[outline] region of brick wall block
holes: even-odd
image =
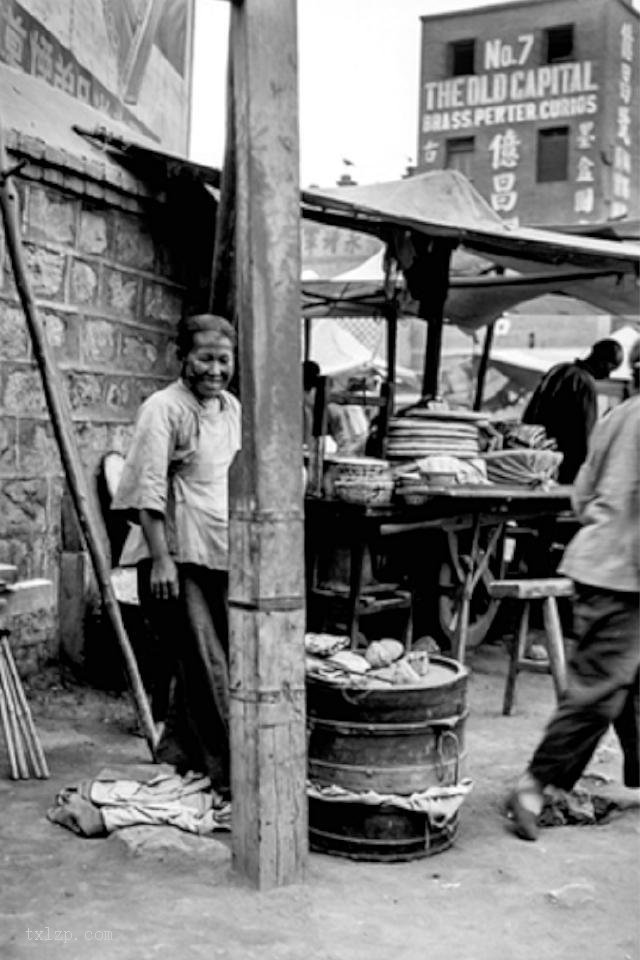
[[[162,358],[157,345],[152,338],[143,336],[123,335],[121,350],[121,364],[125,369],[137,371],[150,370],[155,367]]]
[[[77,318],[72,315],[47,311],[40,311],[44,323],[49,343],[53,349],[54,355],[60,360],[77,360],[79,352]]]
[[[46,663],[50,657],[56,650],[57,644],[55,639],[57,635],[57,614],[55,609],[46,608],[35,612],[10,618],[7,626],[10,631],[10,642],[13,656],[19,675],[25,678],[38,672]]]
[[[143,310],[143,317],[147,322],[158,321],[175,325],[182,315],[182,299],[178,292],[161,284],[151,283],[145,284]]]
[[[90,361],[109,362],[115,359],[117,351],[117,331],[113,323],[105,320],[87,320],[83,327],[83,356],[85,360]]]
[[[56,582],[59,569],[58,558],[58,551],[61,538],[62,516],[61,504],[63,495],[67,482],[65,477],[62,473],[62,468],[59,474],[48,477],[47,528],[53,549],[56,551],[56,563],[55,567],[56,575]]]
[[[3,481],[0,485],[0,535],[14,535],[19,532],[44,531],[46,526],[47,484],[45,479],[33,479],[23,480],[16,479]]]
[[[72,371],[66,374],[68,394],[72,410],[76,412],[88,412],[92,410],[99,410],[102,398],[102,377],[96,374],[84,373]]]
[[[178,359],[176,351],[176,341],[174,337],[172,337],[165,343],[163,362],[163,367],[167,374],[171,376],[178,376],[180,369],[180,362]]]
[[[106,407],[113,413],[125,414],[129,415],[133,418],[140,402],[139,395],[136,382],[132,378],[126,377],[115,378],[108,378],[105,390],[105,399]]]
[[[18,426],[17,447],[17,456],[19,469],[23,475],[49,476],[58,475],[62,472],[62,467],[59,457],[57,445],[50,422],[27,419],[21,419]]]
[[[115,259],[123,265],[149,271],[153,270],[155,257],[153,241],[150,235],[144,228],[143,222],[138,218],[117,214],[114,221],[114,235]]]
[[[77,206],[75,202],[66,197],[36,186],[31,186],[29,190],[29,198],[27,210],[27,235],[36,240],[46,240],[61,244],[73,244],[75,238]]]
[[[56,300],[63,299],[66,256],[62,253],[31,245],[25,245],[27,268],[30,278],[34,295],[49,299]]]
[[[16,421],[12,419],[4,418],[0,420],[0,476],[4,475],[11,474],[16,470],[17,464],[17,435]]]
[[[29,354],[29,340],[24,313],[20,307],[3,302],[0,306],[0,357],[8,359],[26,359]]]
[[[39,371],[31,368],[28,369],[16,369],[7,373],[4,394],[4,407],[6,413],[24,416],[39,413],[43,413],[46,409]]]
[[[129,317],[135,318],[138,305],[138,277],[115,270],[105,270],[102,298],[104,305],[115,313]]]
[[[109,244],[109,216],[107,212],[87,209],[82,209],[80,216],[78,246],[83,252],[94,254],[103,254],[107,251]]]
[[[99,265],[84,260],[74,259],[71,266],[70,287],[70,299],[72,303],[83,304],[95,304],[98,294],[99,282]]]

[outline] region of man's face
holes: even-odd
[[[234,352],[232,342],[225,336],[212,331],[204,331],[193,334],[191,348],[183,361],[183,376],[193,393],[200,399],[210,399],[216,397],[228,386],[234,371]]]

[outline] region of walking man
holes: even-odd
[[[572,503],[582,526],[566,550],[559,571],[574,580],[576,591],[575,610],[578,640],[570,665],[569,684],[527,768],[507,802],[507,809],[513,819],[516,834],[526,840],[537,840],[544,788],[549,785],[569,791],[582,774],[609,725],[613,723],[624,754],[624,785],[637,790],[640,786],[639,756],[640,566],[640,339],[630,351],[634,395],[597,423],[592,432],[588,455],[575,480]]]

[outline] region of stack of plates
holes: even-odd
[[[480,415],[465,411],[431,411],[419,409],[406,416],[392,418],[389,425],[387,448],[387,454],[390,459],[417,459],[432,455],[444,455],[468,457],[477,456],[479,449],[478,420],[487,418]]]

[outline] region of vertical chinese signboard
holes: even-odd
[[[91,105],[106,115],[122,121],[152,137],[169,150],[183,153],[187,150],[191,81],[191,39],[193,0],[66,0],[60,3],[48,0],[0,0],[0,61]]]
[[[636,46],[637,42],[633,23],[629,20],[625,20],[620,24],[618,35],[619,71],[616,84],[615,133],[613,152],[613,168],[611,182],[611,208],[610,215],[612,219],[619,219],[629,215],[632,186],[632,166],[633,146],[632,105],[634,89],[633,80],[634,59],[637,54]],[[635,159],[636,167],[638,162],[637,155]],[[635,109],[637,113],[637,103]]]

